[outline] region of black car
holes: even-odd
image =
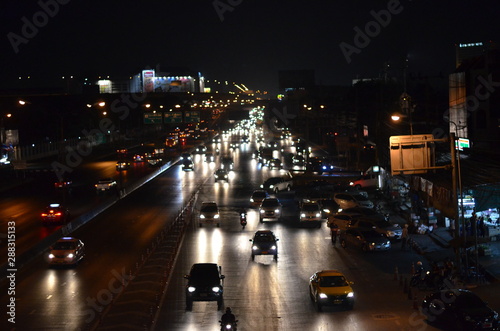
[[[190,160],[186,159],[182,161],[181,167],[183,171],[194,171],[194,163]]]
[[[220,168],[215,171],[214,176],[215,181],[219,181],[222,180],[228,182],[229,172],[225,169]]]
[[[277,241],[280,239],[277,239],[272,231],[268,230],[260,230],[255,233],[254,238],[249,240],[252,242],[252,250],[251,257],[253,261],[256,255],[273,255],[276,261],[278,257],[278,252]]]
[[[350,246],[356,246],[366,252],[369,251],[378,251],[389,250],[391,247],[391,243],[387,237],[371,229],[353,229],[349,228],[346,230],[341,232],[340,237],[340,242],[342,247],[346,248]]]
[[[498,313],[490,308],[481,298],[471,291],[458,289],[448,289],[433,293],[425,297],[422,302],[422,311],[429,322],[434,323],[441,324],[451,330],[497,330],[499,326]]]
[[[193,301],[216,301],[219,309],[223,306],[223,287],[222,280],[226,277],[221,274],[221,267],[214,263],[199,263],[192,266],[189,275],[184,276],[188,281],[186,288],[186,310],[192,310]]]

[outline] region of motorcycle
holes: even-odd
[[[231,322],[222,323],[224,322],[220,321],[219,322],[221,325],[221,331],[236,331],[237,329],[237,324],[238,320],[235,321],[231,323]]]
[[[243,230],[247,224],[247,219],[246,212],[241,212],[240,215],[240,225],[241,223]]]
[[[410,281],[410,287],[417,287],[423,290],[437,290],[446,288],[447,284],[447,277],[445,277],[436,272],[426,271],[425,274],[422,270],[422,272],[416,272],[412,277]]]

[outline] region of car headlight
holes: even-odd
[[[323,212],[328,213],[330,213],[330,210],[328,209],[323,209]]]
[[[47,256],[51,259],[53,259],[55,256],[51,253]]]
[[[354,182],[350,182],[349,185],[352,186],[354,185]]]
[[[387,236],[391,237],[395,236],[395,232],[393,231],[387,231]]]
[[[276,250],[277,247],[274,245],[271,247],[271,250]]]
[[[270,189],[274,188],[274,185],[270,185],[269,187]]]
[[[257,250],[260,248],[256,245],[255,245],[253,246],[252,247],[253,250]]]
[[[369,246],[374,247],[376,244],[372,242],[373,243],[369,243]]]
[[[220,218],[219,217],[219,214],[215,214],[214,217],[216,219]]]
[[[261,208],[260,213],[264,213],[266,212],[262,209]]]
[[[301,213],[301,215],[299,215],[303,218],[306,217],[305,213]]]
[[[327,297],[327,295],[323,293],[319,293],[319,298],[322,299],[326,299]]]
[[[316,213],[316,217],[320,217],[321,215],[321,213]]]
[[[200,213],[200,218],[203,219],[205,218],[205,215],[201,214]]]
[[[74,256],[74,254],[72,253],[70,253],[66,256],[69,258],[73,258]]]
[[[262,185],[261,183],[260,188],[264,188],[263,183]]]
[[[254,202],[254,199],[252,198],[251,197],[250,202]]]
[[[354,297],[354,293],[353,292],[349,292],[347,295],[347,298],[353,298]]]
[[[197,289],[195,287],[191,286],[189,287],[188,288],[188,292],[192,293]]]
[[[212,291],[216,293],[220,291],[220,288],[217,286],[213,287],[212,286]]]
[[[273,212],[278,213],[280,213],[280,211],[281,210],[277,209]]]

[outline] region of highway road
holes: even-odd
[[[415,252],[402,251],[395,247],[389,251],[366,254],[352,248],[332,247],[327,227],[301,227],[298,223],[298,214],[293,191],[276,195],[284,205],[283,221],[259,223],[256,210],[249,208],[249,196],[266,178],[278,175],[279,171],[260,167],[251,157],[251,149],[243,146],[232,152],[225,148],[222,153],[233,153],[236,169],[228,183],[214,183],[213,173],[218,165],[205,163],[199,154],[195,158],[195,172],[182,172],[179,166],[173,167],[128,196],[72,234],[85,242],[86,258],[75,268],[49,268],[44,254],[16,274],[16,324],[9,323],[5,315],[0,324],[2,330],[69,330],[86,329],[95,323],[97,312],[103,309],[106,295],[118,287],[117,279],[126,278],[159,232],[173,221],[178,211],[197,188],[201,186],[194,214],[202,201],[217,201],[221,211],[221,227],[190,223],[186,233],[154,326],[154,330],[220,330],[218,321],[224,311],[218,310],[216,302],[195,302],[192,311],[185,310],[185,276],[193,263],[212,262],[221,265],[224,276],[224,306],[230,306],[238,318],[238,330],[436,330],[433,326],[428,325],[404,292],[400,283],[394,280],[394,269],[408,270],[410,263],[421,259]],[[344,273],[348,279],[354,282],[355,301],[354,310],[326,307],[318,313],[308,295],[308,280],[313,273],[323,269],[336,269]],[[249,240],[257,229],[271,229],[280,240],[278,262],[267,256],[257,256],[253,262],[250,256],[251,244]],[[247,227],[243,230],[239,223],[238,210],[244,207],[249,209]],[[2,305],[8,303],[8,290],[6,285],[1,287]]]

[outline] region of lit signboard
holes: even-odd
[[[143,116],[144,122],[144,124],[161,124],[162,122],[162,113],[160,112],[145,112]]]
[[[182,114],[182,112],[165,112],[164,115],[164,123],[168,123],[166,124],[173,123],[182,123],[183,119]]]
[[[184,122],[187,123],[196,123],[200,122],[200,111],[185,111],[184,114]]]

